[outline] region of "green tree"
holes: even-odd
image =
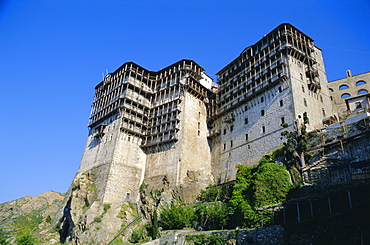
[[[290,177],[285,167],[274,163],[274,154],[270,154],[262,157],[258,165],[254,166],[245,166],[239,165],[237,166],[238,170],[236,176],[236,183],[234,186],[232,197],[228,205],[230,218],[229,227],[241,226],[250,228],[258,226],[269,221],[270,217],[269,212],[263,211],[263,216],[261,211],[257,211],[258,208],[269,205],[279,203],[284,201],[291,187],[290,181]]]
[[[195,212],[196,218],[200,224],[203,229],[208,230],[219,229],[223,229],[224,226],[226,226],[228,219],[228,208],[226,204],[221,202],[211,202],[207,203],[198,205],[195,205]]]
[[[169,207],[165,208],[162,208],[160,215],[160,222],[163,229],[182,229],[186,227],[191,227],[193,223],[195,216],[195,212],[193,208],[179,203],[172,203]]]
[[[260,207],[273,204],[279,203],[284,201],[291,187],[290,181],[290,177],[284,166],[279,165],[271,162],[267,162],[259,165],[255,174],[254,173],[253,194],[252,203],[253,207]]]
[[[151,235],[152,239],[156,239],[158,235],[158,226],[159,228],[158,222],[157,209],[154,209],[152,221],[152,230],[151,228],[152,232]]]
[[[201,190],[200,194],[199,199],[201,202],[213,202],[219,200],[222,196],[222,189],[220,186],[216,185],[209,185],[205,190]]]
[[[285,159],[285,163],[292,177],[293,182],[296,183],[302,182],[301,181],[300,169],[305,166],[305,154],[307,150],[308,134],[306,128],[306,124],[310,123],[306,112],[303,113],[303,123],[297,123],[294,131],[290,132],[286,130],[280,134],[287,139],[283,146]]]

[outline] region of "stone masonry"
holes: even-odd
[[[280,133],[285,129],[282,125],[288,126],[288,130],[294,130],[306,111],[309,118],[308,130],[322,128],[324,119],[333,115],[332,108],[321,50],[314,44],[312,39],[291,25],[286,23],[280,25],[256,43],[243,50],[240,55],[218,72],[218,85],[214,84],[203,68],[192,60],[182,60],[158,71],[150,71],[132,62],[127,62],[115,71],[109,74],[95,88],[95,93],[89,125],[89,132],[79,172],[94,170],[99,178],[97,189],[99,199],[104,203],[111,203],[117,201],[137,202],[139,198],[139,188],[142,183],[157,186],[164,183],[170,187],[188,186],[194,196],[200,188],[216,181],[222,182],[235,179],[236,164],[253,165],[268,151],[272,151],[283,143]]]

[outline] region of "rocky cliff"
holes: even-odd
[[[57,212],[65,196],[54,191],[50,191],[35,197],[28,196],[9,202],[0,204],[0,228],[3,232],[3,235],[9,242],[14,243],[15,237],[18,234],[30,233],[37,238],[43,244],[55,244],[59,242],[59,233],[48,232],[51,230],[51,221]]]

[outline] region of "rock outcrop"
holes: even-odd
[[[57,212],[65,196],[52,190],[34,197],[28,196],[17,199],[16,200],[0,204],[0,227],[8,241],[12,242],[17,234],[22,234],[30,232],[34,236],[36,237],[45,244],[53,244],[58,243],[59,237],[58,233],[49,232],[51,228],[50,224],[52,219]]]

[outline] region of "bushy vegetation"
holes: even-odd
[[[0,227],[0,245],[5,245],[10,244],[6,241],[7,239],[6,234]]]
[[[37,240],[37,239],[33,237],[30,233],[25,233],[23,234],[17,235],[16,237],[16,241],[18,245],[31,245],[36,244]]]
[[[284,162],[291,176],[294,183],[297,184],[302,182],[301,177],[299,170],[300,168],[305,166],[305,162],[308,160],[306,155],[308,147],[308,138],[309,134],[308,134],[306,125],[309,124],[309,119],[306,112],[303,113],[303,123],[298,123],[294,131],[289,131],[287,130],[281,133],[281,136],[287,140],[283,144],[282,150],[282,154],[284,157]],[[300,118],[302,116],[297,116]]]
[[[274,163],[276,154],[264,155],[257,166],[247,166],[237,165],[238,170],[236,176],[236,185],[223,187],[216,185],[210,186],[201,192],[199,199],[200,203],[191,205],[186,205],[180,202],[173,203],[169,207],[161,209],[160,218],[160,224],[163,229],[182,229],[188,227],[192,227],[200,229],[208,230],[228,228],[233,228],[240,226],[247,228],[258,227],[271,221],[272,214],[267,211],[259,211],[258,208],[282,202],[286,199],[287,194],[291,187],[289,174],[284,166]]]
[[[148,231],[149,229],[147,225],[145,225],[135,230],[133,230],[132,234],[131,232],[131,236],[129,240],[132,243],[141,243],[146,242],[150,240],[150,237],[148,235]]]
[[[102,216],[101,215],[99,216],[94,217],[94,221],[98,223],[100,223],[102,220]]]
[[[179,229],[188,228],[192,226],[194,222],[195,215],[195,211],[193,207],[184,205],[182,203],[178,202],[179,203],[172,203],[169,207],[165,208],[162,209],[161,213],[160,222],[163,229]]]
[[[185,242],[186,240],[187,244],[200,245],[223,245],[225,244],[227,239],[225,237],[218,235],[212,235],[200,234],[198,235],[186,235],[185,238]]]

